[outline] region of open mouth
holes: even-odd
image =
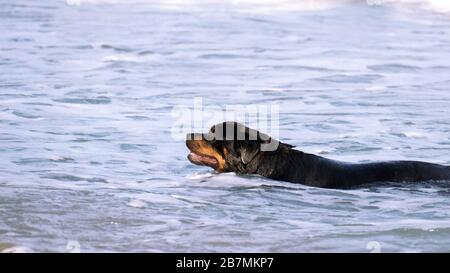
[[[190,152],[188,156],[188,159],[193,163],[197,165],[203,165],[208,166],[213,168],[217,168],[218,164],[218,161],[213,157],[205,155],[199,154],[192,152]]]

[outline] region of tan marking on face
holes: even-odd
[[[226,157],[229,153],[228,149],[225,147],[223,147],[223,153],[225,157]]]
[[[223,156],[212,147],[207,141],[203,140],[192,140],[192,141],[194,145],[191,146],[191,150],[192,152],[213,157],[217,160],[218,164],[217,171],[223,171],[224,169],[225,164],[225,160]]]

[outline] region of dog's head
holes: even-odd
[[[198,133],[187,134],[186,144],[190,151],[188,158],[193,164],[209,166],[219,172],[254,173],[257,166],[261,154],[267,152],[274,152],[283,149],[292,147],[291,145],[285,144],[273,139],[267,135],[245,126],[236,122],[225,122],[213,125],[207,134]]]

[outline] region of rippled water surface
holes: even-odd
[[[450,18],[447,14],[396,6],[367,6],[363,2],[319,9],[255,11],[219,3],[208,5],[164,6],[157,4],[105,1],[47,1],[0,1],[0,250],[14,246],[20,250],[65,252],[79,246],[82,251],[164,251],[257,251],[283,252],[348,251],[365,252],[374,245],[385,252],[450,251],[450,188],[445,182],[407,185],[387,184],[352,190],[333,190],[313,188],[255,177],[240,177],[233,174],[214,174],[209,169],[189,164],[184,143],[171,137],[172,109],[177,106],[192,106],[194,97],[202,97],[205,105],[274,103],[280,106],[280,138],[302,150],[340,160],[357,161],[410,159],[450,164]]]

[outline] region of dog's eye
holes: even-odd
[[[210,131],[211,133],[215,133],[215,127],[211,127]]]

